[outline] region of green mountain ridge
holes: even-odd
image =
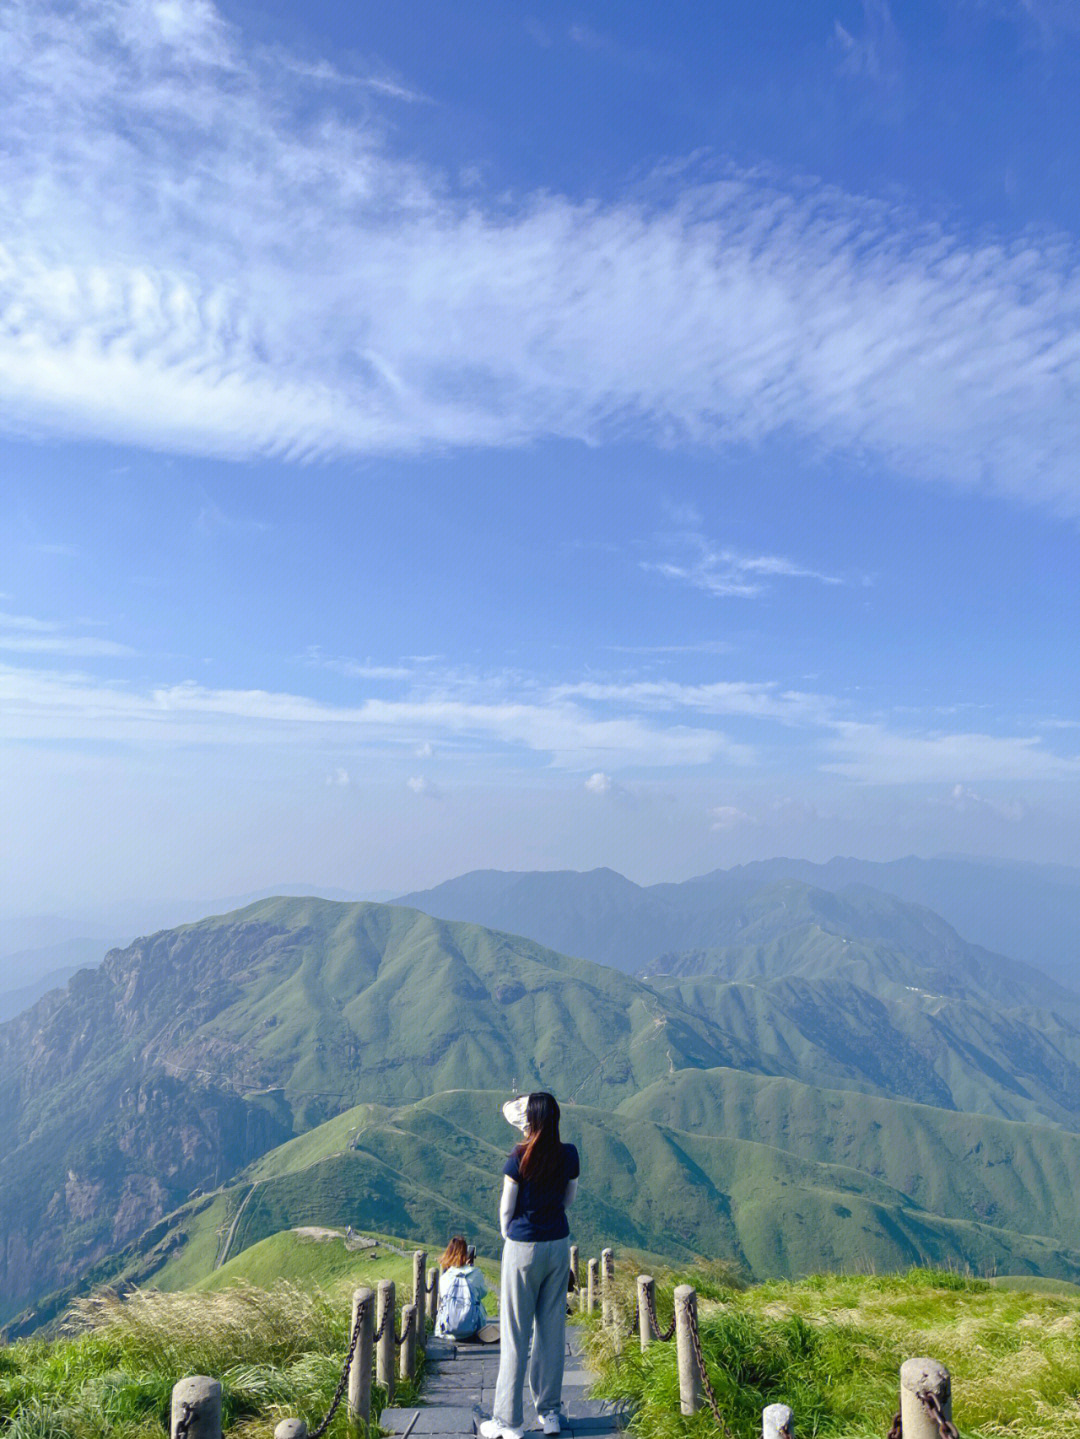
[[[757,1275],[864,1263],[886,1267],[926,1260],[1075,1279],[1077,1234],[1053,1215],[1075,1192],[1080,1096],[1080,1033],[1070,997],[1042,975],[1031,979],[960,940],[942,921],[867,891],[830,897],[803,886],[782,885],[748,899],[724,923],[745,941],[666,963],[714,972],[636,977],[545,949],[534,941],[393,906],[289,898],[269,900],[137,941],[0,1028],[0,1323],[48,1292],[67,1290],[89,1274],[207,1272],[231,1235],[229,1254],[294,1223],[344,1224],[428,1236],[434,1214],[494,1242],[494,1213],[480,1214],[510,1138],[490,1091],[551,1086],[581,1129],[599,1185],[581,1199],[582,1232],[662,1255],[728,1254]],[[859,1141],[860,1124],[921,1164],[946,1153],[956,1181],[920,1189],[914,1169]],[[971,1153],[1020,1154],[1022,1183],[1000,1185]],[[952,1126],[896,1099],[1026,1121],[1009,1128],[972,1112]],[[769,1092],[791,1108],[787,1130],[776,1116],[754,1129]],[[198,1223],[167,1220],[199,1189],[221,1192],[195,1201]]]
[[[2,1320],[37,1293],[70,1281],[180,1203],[194,1186],[220,1183],[256,1155],[359,1101],[402,1102],[461,1085],[553,1085],[565,1096],[610,1104],[676,1066],[730,1063],[733,1055],[708,1024],[626,975],[554,954],[531,942],[386,906],[309,900],[274,900],[136,941],[0,1029],[0,1203]]]
[[[472,872],[395,900],[436,915],[528,935],[556,949],[633,972],[652,966],[658,955],[742,942],[738,929],[741,908],[766,889],[793,882],[835,897],[867,889],[920,912],[991,951],[1007,954],[1076,993],[1080,982],[1080,870],[947,858],[924,860],[912,858],[885,863],[836,858],[825,864],[782,858],[733,867],[679,882],[640,886],[607,868],[590,871]]]
[[[891,1181],[850,1164],[801,1156],[795,1136],[785,1145],[710,1131],[697,1132],[637,1115],[651,1106],[648,1090],[614,1113],[578,1105],[564,1109],[564,1133],[581,1148],[584,1175],[572,1218],[574,1237],[588,1249],[608,1243],[674,1259],[725,1256],[753,1277],[797,1275],[822,1269],[855,1270],[894,1269],[917,1263],[969,1267],[976,1272],[1042,1273],[1073,1282],[1080,1276],[1080,1249],[1059,1234],[1021,1231],[984,1217],[958,1218],[940,1214]],[[252,1163],[230,1192],[233,1213],[243,1206],[230,1258],[288,1228],[311,1224],[378,1228],[394,1218],[399,1233],[414,1239],[462,1229],[490,1254],[499,1252],[495,1220],[502,1163],[513,1137],[500,1114],[501,1091],[458,1091],[404,1106],[361,1106]],[[1010,1137],[1025,1147],[1026,1207],[1016,1205],[1016,1215],[1041,1222],[1054,1216],[1034,1180],[1040,1159],[1060,1201],[1070,1194],[1080,1167],[1080,1137],[999,1122],[976,1146],[994,1154],[959,1154],[959,1137],[966,1123],[975,1135],[983,1121],[881,1099],[873,1111],[880,1152],[949,1158],[953,1201],[960,1204],[977,1184],[997,1199],[1009,1193],[1014,1181],[994,1173]],[[679,1081],[745,1087],[731,1099],[735,1108],[801,1087],[717,1071],[688,1073],[657,1082],[670,1108],[687,1099]],[[181,1246],[155,1277],[165,1287],[202,1280],[213,1247],[202,1241],[204,1273],[190,1264]],[[852,1095],[835,1094],[822,1103],[847,1111],[826,1128],[829,1145],[839,1151],[838,1136],[858,1121]],[[203,1227],[222,1220],[206,1209],[189,1222],[181,1212],[175,1226],[194,1247]],[[1080,1221],[1062,1214],[1056,1227],[1075,1240]],[[804,1112],[799,1125],[804,1141],[810,1132]],[[943,1134],[953,1140],[952,1151],[938,1147]]]

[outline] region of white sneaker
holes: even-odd
[[[502,1423],[494,1418],[483,1421],[479,1426],[479,1433],[482,1439],[523,1439],[523,1431]]]
[[[546,1435],[559,1435],[561,1432],[561,1418],[559,1412],[552,1412],[542,1416],[543,1432]]]

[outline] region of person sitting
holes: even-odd
[[[481,1271],[472,1261],[473,1254],[463,1236],[456,1235],[451,1238],[439,1261],[441,1273],[439,1302],[435,1320],[435,1335],[460,1340],[483,1339],[487,1320],[482,1304],[483,1297],[490,1291]]]

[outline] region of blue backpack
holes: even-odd
[[[458,1338],[470,1338],[475,1336],[485,1321],[485,1317],[481,1304],[474,1296],[465,1273],[458,1273],[453,1279],[448,1289],[440,1295],[436,1324],[437,1334]]]

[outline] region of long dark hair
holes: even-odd
[[[537,1092],[529,1095],[526,1113],[528,1136],[526,1144],[518,1146],[519,1170],[522,1177],[540,1185],[551,1186],[558,1184],[564,1164],[559,1128],[560,1114],[559,1106],[553,1095],[547,1092]]]

